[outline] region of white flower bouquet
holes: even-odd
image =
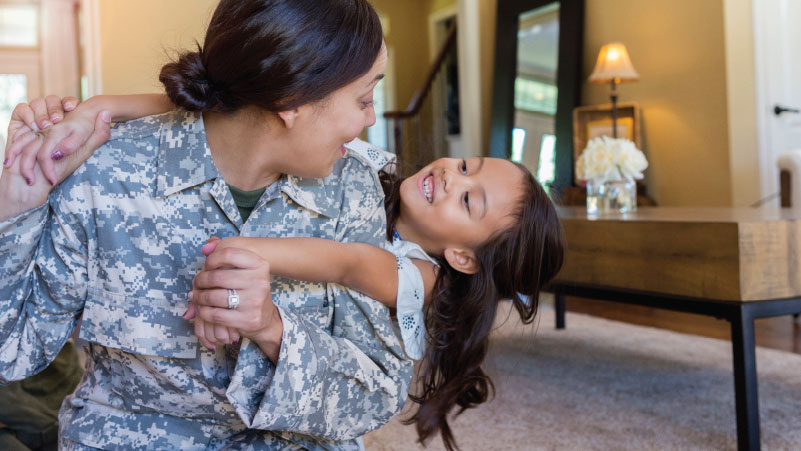
[[[577,179],[599,183],[639,179],[643,178],[642,172],[648,167],[648,163],[642,151],[638,149],[633,142],[627,139],[615,139],[604,135],[590,140],[576,163]]]

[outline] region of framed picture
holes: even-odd
[[[574,158],[574,163],[586,147],[587,142],[591,139],[602,136],[613,136],[612,129],[612,109],[611,104],[592,106],[584,106],[575,108],[573,112]],[[638,104],[633,102],[618,103],[617,112],[617,132],[619,138],[625,138],[633,141],[638,148],[642,149],[640,129],[640,112]],[[579,180],[573,179],[578,184]]]

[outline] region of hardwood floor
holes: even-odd
[[[730,339],[730,326],[727,321],[705,316],[605,301],[590,300],[572,297],[568,297],[566,301],[567,310],[635,324],[666,329],[684,333],[724,339]],[[791,316],[759,319],[755,321],[755,329],[756,345],[801,354],[801,318],[795,319]]]

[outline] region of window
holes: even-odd
[[[0,4],[0,47],[38,47],[39,43],[38,30],[38,9],[36,5],[16,4]]]
[[[525,144],[526,130],[521,128],[514,128],[512,135],[512,144],[511,161],[519,163],[522,163],[524,151]]]
[[[27,102],[27,79],[25,75],[15,74],[0,74],[0,136],[2,136],[4,141],[7,140],[7,126],[10,120],[12,112],[17,103]]]
[[[374,108],[376,119],[376,123],[367,129],[368,142],[384,150],[389,150],[388,133],[388,121],[383,117],[386,110],[386,78],[384,78],[376,84],[374,91]]]
[[[544,134],[541,143],[536,179],[544,186],[548,186],[554,182],[555,178],[555,149],[556,137],[552,134]]]
[[[516,109],[542,113],[550,115],[555,115],[556,111],[557,93],[557,88],[555,85],[527,78],[517,77],[515,81],[515,97],[514,101]]]

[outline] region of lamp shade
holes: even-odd
[[[627,81],[634,81],[639,79],[639,75],[633,67],[625,45],[621,43],[611,43],[603,46],[600,51],[595,67],[589,78],[590,83],[606,83],[614,80],[617,83]]]

